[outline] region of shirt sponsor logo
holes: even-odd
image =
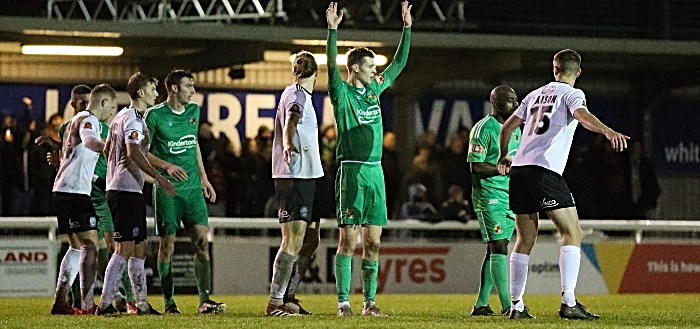
[[[477,144],[471,144],[470,151],[471,152],[482,154],[484,154],[485,150],[486,149],[482,146]]]
[[[182,137],[177,141],[168,141],[167,146],[171,154],[179,154],[185,152],[187,149],[195,147],[197,145],[197,141],[196,136],[192,135],[187,135]]]
[[[369,124],[375,122],[381,115],[381,111],[379,107],[379,105],[373,105],[365,109],[359,109],[357,112],[358,121],[362,124]]]

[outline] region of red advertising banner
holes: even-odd
[[[700,293],[700,245],[639,244],[635,246],[634,250],[627,266],[618,293]]]

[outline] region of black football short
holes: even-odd
[[[107,199],[110,210],[112,214],[114,226],[114,241],[119,242],[133,241],[136,243],[146,240],[147,235],[146,218],[146,209],[145,202],[142,193],[111,190],[107,192]]]
[[[278,178],[274,180],[278,207],[278,218],[280,223],[290,222],[296,220],[302,220],[308,223],[314,222],[318,222],[320,218],[315,218],[312,216],[316,183],[316,179],[284,179]]]
[[[57,213],[58,229],[60,234],[71,234],[93,230],[97,230],[97,223],[98,219],[95,212],[90,196],[82,194],[59,192],[53,192],[53,200]]]
[[[529,214],[576,206],[573,197],[563,177],[557,173],[539,166],[517,166],[511,168],[510,173],[509,196],[511,210],[516,214]]]

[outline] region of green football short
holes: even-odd
[[[156,221],[156,234],[160,236],[174,235],[180,227],[181,222],[188,231],[196,225],[208,226],[208,217],[206,204],[203,193],[201,189],[176,190],[176,194],[173,198],[156,185],[153,186],[153,197],[154,213]]]
[[[90,197],[96,214],[99,219],[97,223],[98,240],[104,239],[104,232],[115,232],[112,216],[107,201],[105,189],[104,179],[98,178],[92,185],[91,193]]]
[[[383,226],[387,224],[387,217],[386,196],[383,171],[380,162],[370,163],[347,161],[343,161],[340,165],[336,179],[335,189],[336,193],[336,210],[338,225],[372,225]]]
[[[491,241],[502,240],[504,239],[509,241],[512,237],[515,227],[515,221],[513,212],[510,209],[496,208],[485,211],[480,211],[476,212],[480,227],[483,242],[487,243]]]

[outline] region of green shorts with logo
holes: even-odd
[[[99,219],[97,223],[98,240],[104,239],[104,232],[114,232],[114,227],[111,212],[108,206],[104,183],[104,181],[99,179],[92,184],[91,194],[90,196],[96,214]]]
[[[344,161],[340,164],[336,178],[335,186],[336,200],[336,210],[338,225],[370,225],[385,226],[387,223],[387,217],[386,196],[383,171],[380,162],[372,163]]]
[[[180,227],[181,222],[188,231],[196,225],[208,226],[208,216],[206,204],[203,193],[201,189],[176,190],[176,194],[173,198],[156,185],[153,186],[153,196],[154,214],[156,222],[156,234],[160,236],[174,235]]]
[[[476,214],[479,222],[481,234],[484,243],[487,243],[491,241],[502,240],[504,239],[510,241],[514,232],[515,226],[515,220],[513,212],[511,210],[502,208],[494,208],[487,211],[477,211]]]

